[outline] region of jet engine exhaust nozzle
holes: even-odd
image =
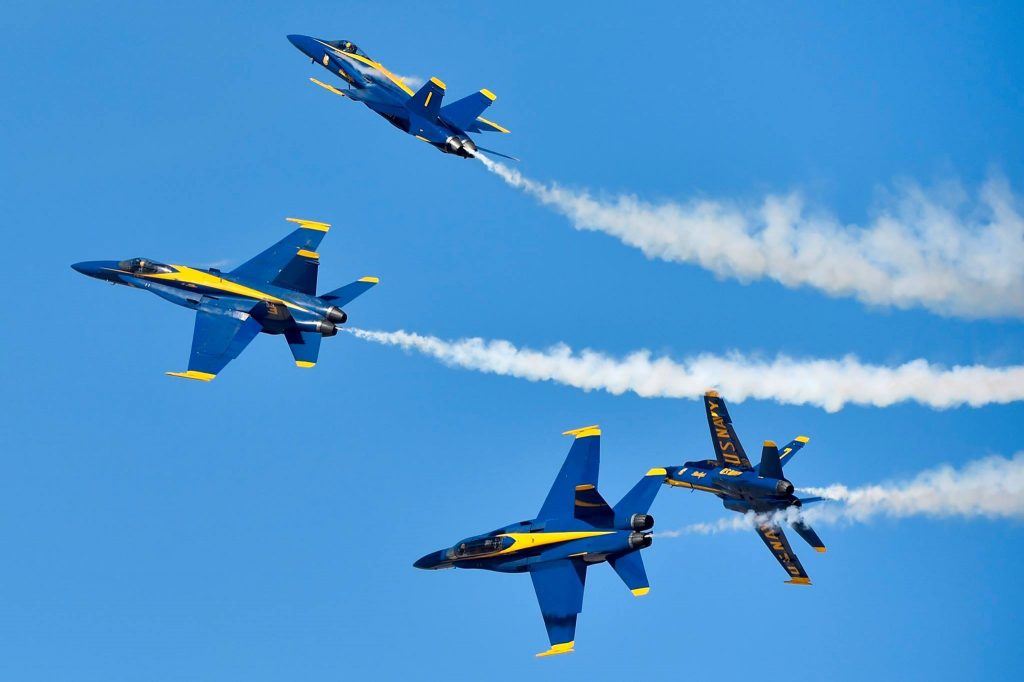
[[[776,491],[780,494],[787,495],[791,495],[794,491],[794,487],[792,483],[787,480],[783,479],[779,480],[776,486]]]
[[[323,336],[328,337],[335,336],[338,332],[337,326],[331,320],[321,320],[317,322],[316,331]]]
[[[649,533],[632,532],[630,535],[628,540],[630,549],[643,549],[651,546],[653,542],[653,536]]]
[[[646,514],[634,514],[630,519],[631,528],[635,531],[644,531],[652,529],[654,525],[654,517]]]
[[[336,306],[332,306],[327,309],[326,314],[327,319],[332,322],[338,324],[343,324],[348,320],[348,315],[341,309]]]
[[[445,142],[444,151],[465,158],[470,158],[474,157],[477,150],[475,143],[471,140],[467,138],[462,138],[451,136]]]

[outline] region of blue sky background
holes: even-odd
[[[519,168],[532,177],[645,198],[753,198],[797,188],[850,224],[865,221],[883,189],[905,178],[928,184],[956,179],[972,190],[995,169],[1020,189],[1024,174],[1024,11],[1019,4],[863,3],[821,8],[794,3],[708,3],[700,7],[538,3],[18,3],[6,8],[2,34],[4,134],[0,157],[7,236],[3,403],[6,441],[0,478],[0,678],[14,680],[262,680],[461,677],[471,672],[498,679],[786,678],[1019,679],[1024,528],[1017,522],[910,519],[821,529],[829,554],[798,550],[816,584],[795,589],[752,533],[661,539],[645,555],[653,591],[635,600],[606,566],[591,571],[574,655],[535,660],[547,642],[528,578],[469,571],[416,572],[411,561],[460,538],[535,514],[570,444],[560,431],[597,422],[604,428],[602,490],[615,500],[649,467],[710,455],[699,402],[620,397],[457,370],[343,335],[326,341],[316,370],[297,371],[283,340],[263,335],[212,384],[172,380],[162,372],[186,368],[193,316],[152,296],[87,280],[67,267],[74,261],[145,256],[176,263],[237,265],[287,232],[286,215],[334,223],[321,248],[323,290],[371,273],[383,283],[349,308],[355,326],[457,337],[478,335],[540,348],[559,341],[619,353],[644,347],[680,358],[704,350],[828,357],[854,353],[867,362],[1024,363],[1024,325],[1013,320],[964,322],[917,311],[889,311],[772,284],[723,281],[696,267],[650,261],[606,235],[579,232],[469,161],[440,155],[355,105],[310,86],[308,76],[323,77],[284,38],[289,32],[353,40],[395,72],[444,79],[453,98],[487,86],[500,97],[488,116],[514,131],[481,143],[524,158]],[[798,485],[859,484],[907,477],[927,467],[1022,449],[1022,405],[936,411],[912,405],[825,411],[750,400],[731,409],[745,443],[806,433],[813,439],[789,473]],[[653,507],[661,531],[724,515],[714,498],[665,489]]]

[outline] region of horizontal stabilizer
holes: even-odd
[[[650,591],[649,583],[640,551],[636,550],[620,556],[608,558],[608,562],[629,589],[634,596],[644,596]]]
[[[820,538],[811,527],[801,520],[790,523],[793,528],[806,542],[818,552],[822,553],[826,552],[826,548]]]
[[[437,78],[432,78],[421,87],[406,103],[406,107],[412,112],[429,120],[435,120],[440,113],[442,100],[445,92],[445,84]]]
[[[344,306],[367,291],[380,282],[378,277],[364,277],[356,281],[343,286],[319,297],[323,300],[340,307]]]
[[[471,127],[476,121],[478,116],[485,111],[496,98],[489,90],[485,89],[444,106],[441,110],[440,114],[443,120],[464,131]]]
[[[321,333],[302,331],[297,328],[292,328],[284,333],[297,367],[307,368],[313,367],[317,361],[322,338]]]
[[[520,161],[520,159],[516,157],[497,152],[493,150],[478,146],[477,149],[479,151],[498,156],[511,160],[516,161]]]
[[[809,438],[806,436],[798,436],[784,447],[782,449],[780,453],[780,463],[784,466],[790,462],[795,454],[799,451],[809,442]]]

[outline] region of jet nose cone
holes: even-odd
[[[92,277],[101,277],[103,272],[103,267],[109,265],[106,261],[87,261],[72,264],[71,267],[79,273]]]
[[[308,36],[297,34],[292,34],[287,36],[288,40],[298,49],[313,59],[317,59],[323,52],[322,46],[319,46],[315,39]],[[321,49],[317,50],[318,46]]]
[[[442,562],[446,561],[445,552],[443,551],[438,551],[436,552],[432,552],[418,559],[413,565],[416,568],[430,570],[440,568]]]
[[[72,264],[71,267],[78,272],[87,276],[95,278],[113,281],[116,276],[113,270],[117,268],[118,264],[116,261],[86,261]]]

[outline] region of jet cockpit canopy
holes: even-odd
[[[345,40],[338,40],[334,41],[326,41],[327,44],[343,52],[360,55],[369,59],[369,56],[360,49],[352,42]]]
[[[510,547],[514,544],[514,540],[509,537],[493,536],[495,537],[478,538],[461,542],[447,552],[450,559],[464,559],[493,554]]]
[[[162,274],[174,272],[174,269],[169,266],[150,259],[142,258],[133,258],[133,259],[122,261],[118,263],[118,267],[123,270],[135,274]]]
[[[700,460],[698,461],[691,461],[685,462],[684,467],[687,468],[693,468],[705,470],[712,470],[718,468],[719,464],[717,460]]]

